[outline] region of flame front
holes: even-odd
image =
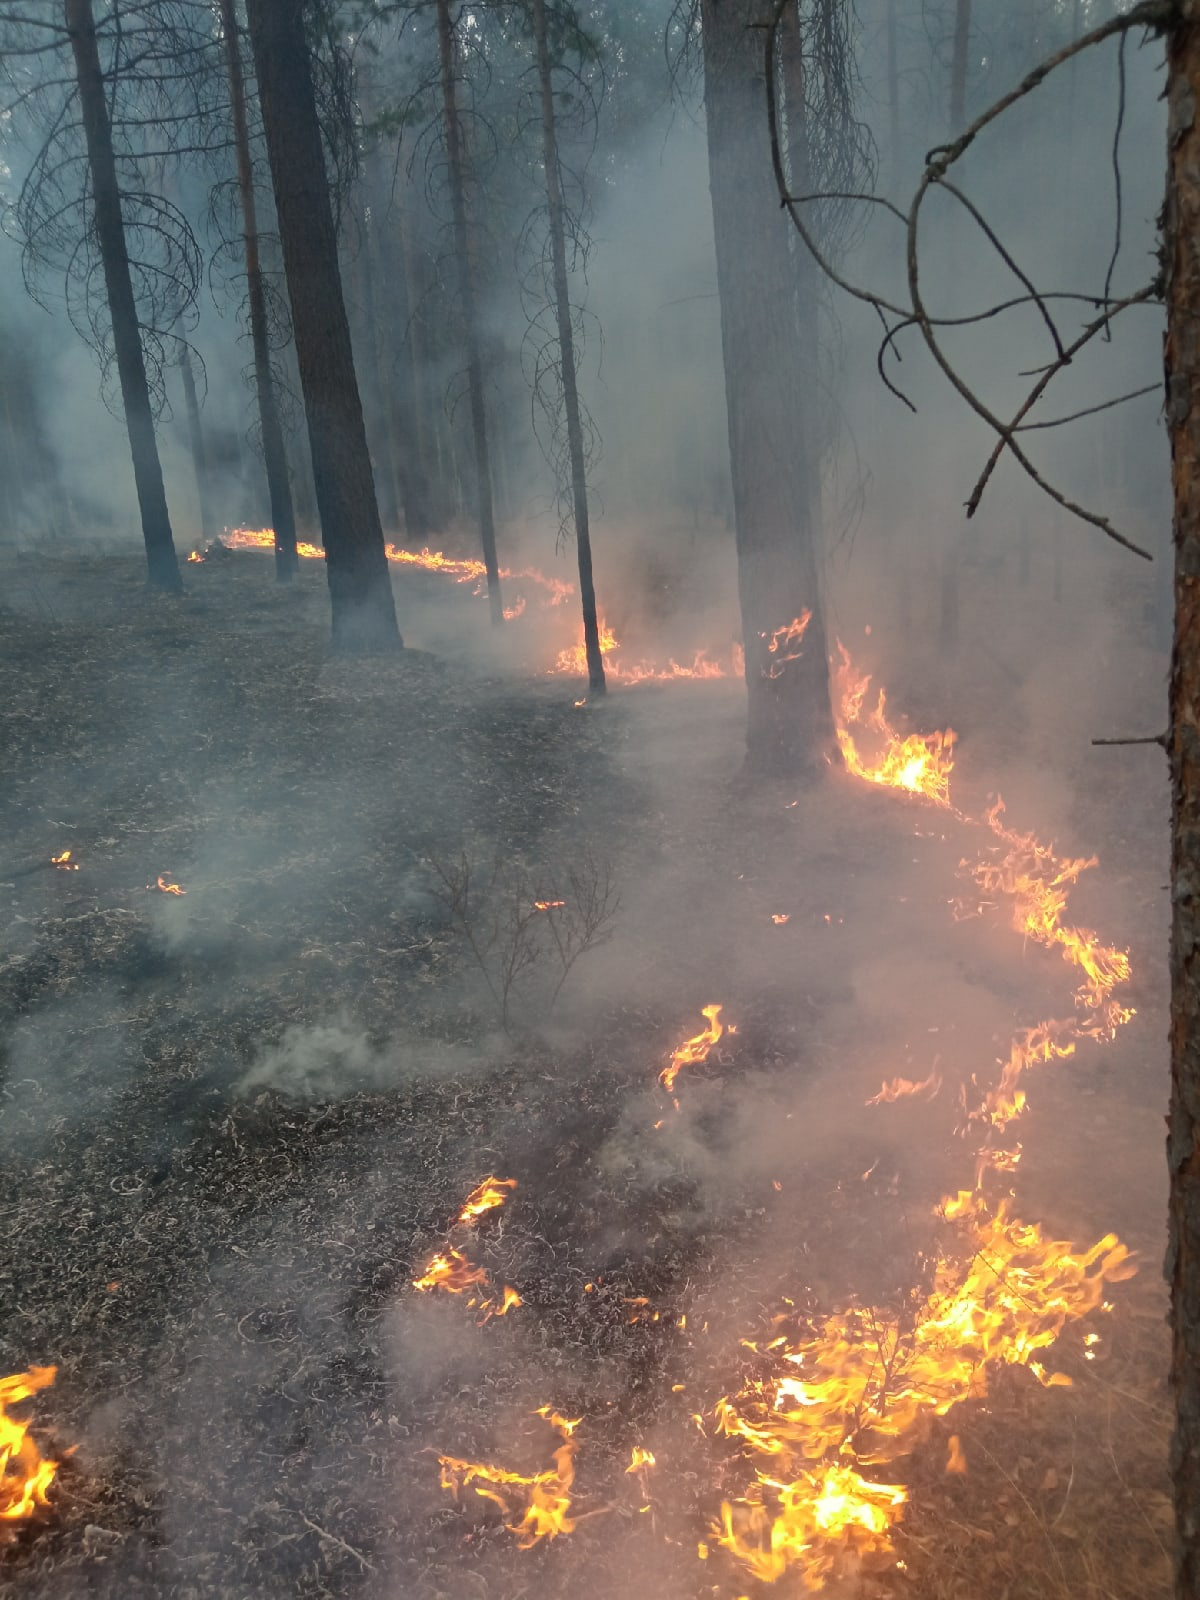
[[[935,1098],[942,1086],[942,1079],[934,1069],[923,1081],[915,1082],[899,1076],[883,1084],[879,1092],[864,1103],[869,1107],[886,1103],[891,1103],[905,1097],[918,1097]]]
[[[702,1063],[706,1060],[712,1048],[724,1034],[725,1028],[719,1019],[723,1006],[712,1004],[702,1008],[702,1015],[708,1022],[707,1028],[675,1049],[668,1064],[659,1075],[660,1084],[670,1092],[681,1069],[686,1066]]]
[[[28,1430],[28,1424],[8,1416],[8,1407],[26,1399],[53,1384],[57,1369],[53,1366],[31,1368],[26,1372],[0,1378],[0,1523],[10,1526],[29,1519],[38,1509],[48,1504],[47,1492],[58,1470],[59,1463],[42,1457]]]
[[[949,777],[953,767],[953,748],[957,735],[951,730],[901,736],[886,717],[886,693],[881,687],[873,710],[864,710],[871,675],[857,673],[847,650],[838,642],[841,664],[835,668],[835,696],[838,709],[837,739],[845,766],[855,776],[877,785],[902,789],[929,799],[942,806],[949,807]],[[859,729],[868,735],[877,753],[873,761],[860,752],[853,729]]]
[[[458,1498],[461,1490],[471,1484],[478,1496],[496,1503],[504,1514],[505,1526],[516,1536],[519,1549],[528,1550],[542,1540],[573,1532],[576,1523],[569,1516],[574,1478],[575,1430],[581,1419],[567,1419],[547,1406],[533,1413],[543,1418],[558,1432],[562,1442],[553,1453],[554,1467],[534,1474],[523,1474],[496,1466],[444,1455],[439,1456],[442,1486]]]

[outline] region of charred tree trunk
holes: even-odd
[[[1200,1595],[1200,110],[1200,0],[1181,0],[1174,24],[1167,30],[1168,171],[1163,250],[1166,279],[1165,407],[1171,445],[1174,495],[1175,619],[1170,691],[1170,752],[1172,788],[1171,1097],[1168,1127],[1169,1235],[1166,1270],[1171,1292],[1172,1374],[1176,1413],[1172,1460],[1178,1539],[1177,1597],[1188,1600]]]
[[[478,511],[483,559],[487,574],[491,620],[495,626],[503,623],[503,610],[496,545],[489,447],[479,329],[466,205],[464,155],[457,108],[455,78],[455,44],[448,0],[437,0],[437,18],[440,54],[444,134],[446,142],[462,317],[466,344],[469,397],[475,461]]]
[[[248,0],[247,12],[288,288],[331,596],[333,648],[346,651],[399,648],[401,644],[367,444],[338,264],[337,242],[301,7],[292,0]]]
[[[277,581],[291,581],[298,568],[295,515],[282,428],[271,366],[265,294],[259,247],[256,201],[247,121],[244,78],[234,0],[219,0],[229,86],[247,275],[247,290],[261,439],[275,541],[275,567]]]
[[[91,180],[95,228],[101,255],[112,326],[115,353],[134,470],[150,585],[177,594],[182,588],[163,483],[122,215],[111,131],[91,0],[65,0],[65,22],[72,46]]]
[[[722,333],[748,707],[747,765],[755,773],[816,774],[833,746],[827,652],[815,550],[818,492],[814,416],[817,400],[815,312],[810,293],[803,327],[798,314],[796,257],[774,179],[765,105],[765,26],[775,12],[771,0],[702,0],[702,18],[708,148]],[[795,635],[807,612],[810,617],[800,642]]]
[[[203,428],[189,349],[184,344],[180,359],[181,376],[188,422],[189,437],[195,477],[202,540],[206,545],[212,540],[215,530],[212,522],[209,495],[209,475]]]
[[[547,37],[545,0],[534,0],[534,28],[541,93],[544,161],[564,408],[566,416],[574,518],[589,688],[594,695],[606,692],[593,577],[583,429],[579,402],[565,240],[564,216],[556,134],[551,62]]]

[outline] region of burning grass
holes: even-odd
[[[635,709],[579,718],[563,686],[492,684],[417,655],[372,670],[324,663],[320,574],[281,597],[250,557],[205,568],[203,598],[129,614],[121,578],[103,615],[104,572],[65,570],[89,605],[7,633],[13,860],[45,862],[65,848],[81,870],[4,878],[12,912],[0,978],[7,1033],[3,1213],[22,1250],[3,1266],[6,1371],[53,1358],[61,1374],[37,1414],[78,1458],[48,1491],[54,1515],[5,1554],[22,1594],[346,1595],[376,1581],[421,1600],[473,1592],[787,1594],[856,1566],[867,1592],[923,1595],[992,1600],[1026,1590],[1094,1599],[1165,1594],[1161,1299],[1104,1235],[1121,1165],[1140,1175],[1147,1145],[1126,1142],[1145,1079],[1080,1099],[1100,1061],[1136,1062],[1123,1042],[1156,1013],[1152,992],[1131,1013],[1117,956],[1058,896],[1086,873],[932,807],[949,839],[919,836],[918,799],[842,786],[794,811],[775,793],[749,813],[720,780],[736,763],[736,721],[713,702],[701,741],[678,706],[642,740]],[[421,864],[486,827],[540,863],[585,842],[612,860],[621,886],[658,867],[651,902],[624,910],[610,955],[626,977],[564,1037],[497,1040],[452,921],[439,915]],[[887,1052],[944,1018],[939,987],[897,1001],[893,1031],[868,1039],[861,994],[846,983],[874,929],[891,949],[902,905],[931,894],[932,862],[997,861],[1016,852],[997,880],[957,879],[997,908],[960,925],[937,896],[920,927],[928,962],[973,961],[1011,1006],[1003,1035],[938,1036],[939,1062]],[[935,1204],[971,1181],[974,1145],[1011,1156],[1013,1140],[969,1115],[1003,1077],[1005,1049],[1037,1016],[1069,1017],[1078,1051],[1027,1081],[1020,1205],[1002,1206],[998,1160],[946,1221]],[[319,1060],[293,1083],[246,1071],[288,1027]],[[438,1042],[442,1066],[409,1067],[397,1031]],[[539,930],[557,915],[559,880],[523,897]],[[657,759],[664,783],[696,798],[685,815],[653,803]],[[1028,903],[1040,917],[1025,954],[1007,919]],[[826,1383],[843,1390],[814,1431],[811,1400]],[[1142,1212],[1112,1219],[1141,1248]]]

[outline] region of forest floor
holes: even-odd
[[[746,786],[739,775],[742,699],[738,684],[642,685],[581,708],[578,685],[409,651],[389,661],[331,661],[322,574],[277,590],[265,555],[206,564],[177,602],[141,592],[136,558],[63,553],[17,567],[1,555],[0,1036],[0,1373],[55,1363],[57,1382],[23,1407],[46,1454],[67,1455],[47,1511],[0,1546],[0,1596],[359,1597],[749,1596],[803,1593],[798,1578],[758,1585],[711,1538],[722,1499],[748,1484],[746,1458],[711,1425],[713,1403],[737,1388],[780,1303],[902,1305],[911,1294],[938,1197],[972,1181],[948,1086],[937,1102],[865,1107],[884,1079],[939,1069],[951,1084],[989,1071],[1013,1029],[1061,1008],[1072,981],[1052,952],[1023,947],[1000,916],[951,916],[970,842],[957,819],[834,772],[813,790]],[[1130,1025],[1031,1079],[1015,1210],[1082,1248],[1112,1227],[1141,1255],[1139,1275],[1111,1289],[1112,1312],[1070,1327],[1048,1359],[1074,1386],[1043,1388],[1022,1368],[1004,1369],[885,1468],[911,1495],[890,1561],[835,1577],[829,1592],[944,1600],[1151,1600],[1170,1591],[1161,1124],[1165,1101],[1165,800],[1132,758],[1072,748],[1058,777],[1060,847],[1100,858],[1071,912],[1133,955]],[[541,1471],[557,1442],[538,1406],[577,1419],[572,1533],[521,1551],[493,1502],[439,1487],[439,1453]],[[489,1174],[518,1181],[503,1208],[448,1236],[524,1303],[486,1322],[461,1297],[412,1289],[473,1186]],[[578,957],[551,1008],[558,969],[528,902],[605,893],[619,897],[605,941]],[[980,801],[1019,746],[1020,730],[981,703],[962,745],[963,804]],[[656,1075],[714,1002],[737,1029],[665,1096]],[[405,611],[479,627],[483,605],[419,576],[397,582]],[[524,953],[505,1020],[469,948],[472,935],[495,986],[516,926]],[[466,931],[436,891],[467,862],[481,900]],[[633,1446],[654,1450],[653,1470],[627,1473]],[[969,1470],[945,1472],[952,1433]],[[1103,1335],[1085,1363],[1083,1327]]]

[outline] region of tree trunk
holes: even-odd
[[[247,292],[261,438],[274,535],[276,579],[281,582],[291,581],[298,568],[295,515],[282,428],[271,367],[265,293],[260,259],[256,201],[246,113],[245,90],[235,0],[219,0],[229,86],[247,276]]]
[[[475,461],[477,498],[482,550],[487,576],[491,618],[494,625],[503,624],[503,609],[496,546],[489,449],[479,331],[466,205],[464,163],[455,89],[455,46],[448,0],[437,0],[437,17],[440,53],[444,133],[446,142],[462,315],[467,352],[469,398]]]
[[[966,88],[971,12],[971,0],[956,0],[949,110],[950,132],[956,136],[965,127]]]
[[[399,508],[393,452],[395,436],[389,395],[384,382],[381,361],[382,331],[378,321],[371,255],[369,206],[364,206],[362,214],[362,234],[355,263],[357,271],[361,303],[360,325],[366,347],[366,379],[373,425],[368,431],[368,437],[374,437],[375,481],[382,519],[392,530],[399,530]]]
[[[301,7],[292,0],[248,0],[247,13],[289,294],[331,598],[333,648],[346,651],[399,648],[401,644],[367,444],[338,264],[337,242]]]
[[[544,161],[564,404],[566,415],[574,517],[589,688],[592,694],[605,694],[606,688],[593,577],[583,431],[578,392],[566,255],[564,221],[555,120],[551,66],[546,29],[545,0],[534,0],[534,29],[541,91]]]
[[[827,652],[814,546],[818,497],[814,415],[817,398],[815,307],[810,293],[800,324],[796,275],[803,268],[791,249],[790,224],[781,209],[772,166],[765,98],[765,25],[775,11],[771,0],[702,0],[702,20],[709,163],[721,320],[748,707],[747,765],[754,772],[799,775],[819,772],[833,747]],[[796,641],[796,627],[810,613],[801,643]]]
[[[180,367],[188,422],[189,436],[195,476],[202,542],[207,545],[213,539],[215,531],[212,521],[209,497],[209,475],[203,429],[189,350],[184,343],[181,354]]]
[[[1170,1190],[1166,1273],[1171,1289],[1172,1377],[1176,1408],[1172,1463],[1179,1544],[1175,1594],[1184,1600],[1200,1596],[1200,120],[1200,0],[1181,0],[1175,23],[1167,29],[1168,173],[1163,246],[1166,280],[1165,407],[1171,445],[1174,494],[1175,622],[1170,689],[1172,812],[1171,1057],[1172,1081],[1167,1144]]]
[[[182,586],[165,495],[129,263],[106,97],[91,0],[65,0],[65,20],[72,47],[91,178],[95,228],[102,260],[117,363],[147,557],[148,583],[167,592],[180,593]]]

